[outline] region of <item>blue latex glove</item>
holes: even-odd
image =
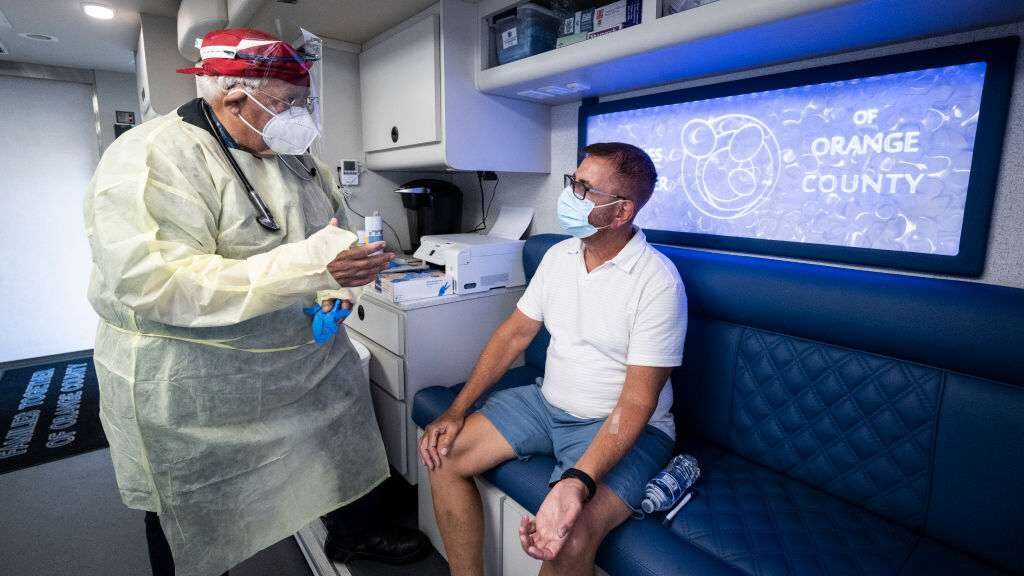
[[[312,331],[314,339],[317,343],[322,345],[331,340],[338,331],[338,324],[350,315],[351,310],[343,308],[341,300],[336,300],[332,309],[325,313],[320,305],[316,305],[303,309],[304,313],[312,317]]]

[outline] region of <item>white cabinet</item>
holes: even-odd
[[[367,168],[375,170],[484,170],[518,172],[548,172],[550,163],[550,110],[547,106],[479,93],[475,83],[481,34],[477,5],[466,0],[442,0],[434,6],[365,44],[360,55],[360,83],[363,121],[363,140]]]
[[[512,312],[524,289],[520,288],[504,288],[482,293],[397,304],[387,301],[372,291],[367,292],[345,323],[350,338],[363,344],[370,352],[369,368],[374,409],[391,466],[412,484],[417,482],[416,426],[411,419],[412,401],[417,391],[430,386],[451,386],[465,381],[493,332]]]
[[[430,14],[387,40],[364,51],[360,58],[362,100],[364,105],[363,127],[364,147],[367,152],[439,142],[441,137],[439,113],[440,93],[440,32],[438,15]],[[399,84],[404,84],[411,89],[403,89]]]

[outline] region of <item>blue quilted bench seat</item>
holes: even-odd
[[[696,496],[667,526],[661,514],[626,522],[605,539],[597,563],[611,575],[727,574],[778,575],[988,575],[1024,573],[1024,290],[665,247],[659,247],[677,266],[686,285],[690,317],[683,365],[673,373],[678,450],[697,455],[703,471]],[[551,458],[508,462],[485,474],[487,479],[527,509],[535,512],[546,494]],[[532,384],[543,372],[548,336],[543,330],[527,350],[526,365],[509,371],[497,388]],[[422,428],[449,406],[459,387],[425,389],[415,396],[413,418]],[[523,259],[530,277],[547,249],[565,237],[545,234],[528,239]]]

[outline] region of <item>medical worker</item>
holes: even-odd
[[[147,532],[154,575],[217,576],[265,547],[291,535],[318,517],[352,502],[362,517],[368,506],[362,498],[390,475],[386,456],[357,355],[343,329],[332,336],[342,309],[348,308],[393,255],[379,253],[383,243],[356,248],[329,170],[306,152],[320,132],[316,83],[309,80],[313,59],[273,37],[252,29],[212,31],[203,38],[200,65],[179,72],[197,74],[200,96],[172,113],[145,123],[117,139],[103,155],[86,195],[85,218],[93,259],[89,298],[100,319],[94,354],[101,392],[101,413],[123,501],[130,507],[147,511]],[[342,538],[346,554],[380,551],[400,559],[423,549],[422,535],[411,531],[384,536],[378,530],[363,542],[349,533]],[[319,318],[317,335],[303,309],[321,304],[333,314]]]

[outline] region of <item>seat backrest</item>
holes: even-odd
[[[687,290],[690,320],[683,366],[674,372],[675,411],[680,437],[698,436],[800,481],[1009,569],[1019,565],[1017,542],[1024,541],[1024,498],[1018,488],[1024,475],[1024,290],[966,282],[932,279],[659,246],[678,268]],[[530,238],[523,253],[529,275],[547,248],[565,237],[546,235]],[[528,362],[541,368],[546,340],[537,338],[528,353]]]
[[[567,236],[551,234],[543,234],[530,237],[524,245],[523,257],[525,274],[528,281],[533,277],[544,255],[550,247],[567,238]],[[528,347],[525,353],[525,361],[527,365],[543,370],[546,362],[546,353],[550,338],[550,333],[543,327]]]
[[[691,318],[684,363],[675,376],[676,415],[682,430],[704,437],[758,463],[1007,568],[1020,561],[1016,542],[1024,541],[1024,499],[1017,489],[1024,467],[1024,291],[975,283],[925,278],[665,247],[660,249],[678,266],[687,290]]]

